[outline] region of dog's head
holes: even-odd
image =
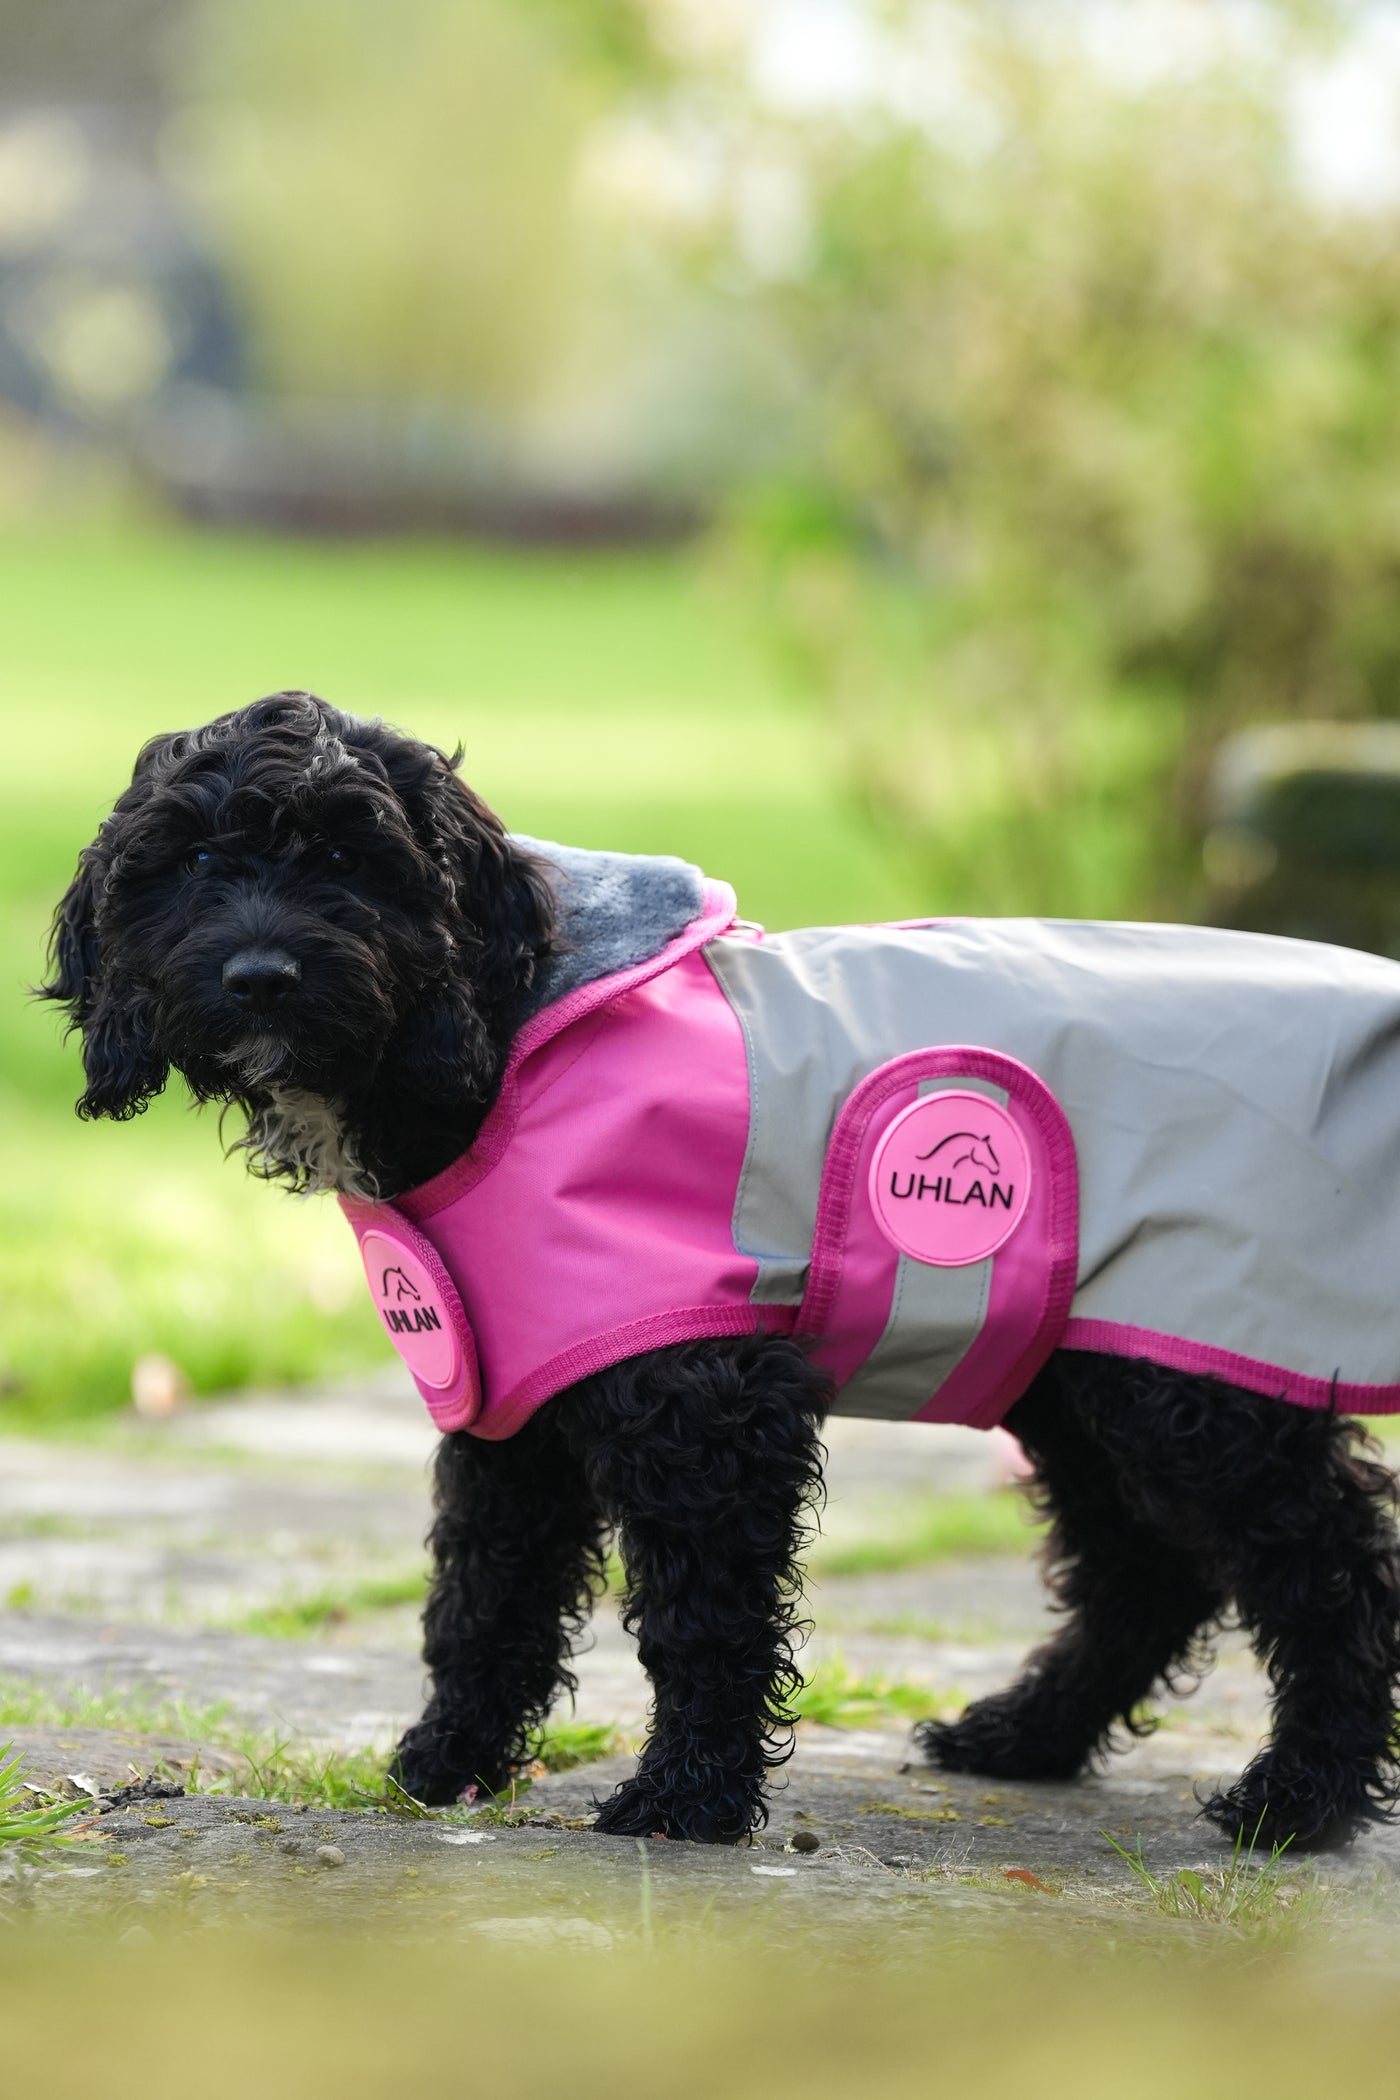
[[[48,996],[64,1004],[84,1040],[83,1115],[127,1118],[140,1112],[177,1068],[197,1098],[242,1100],[256,1122],[274,1098],[316,1099],[341,1109],[378,1086],[422,1102],[484,1099],[494,1082],[511,1011],[551,943],[553,900],[541,868],[511,844],[498,820],[455,774],[456,761],[379,723],[353,719],[304,692],[281,692],[193,731],[158,736],[139,755],[132,782],[88,849],[55,918]]]

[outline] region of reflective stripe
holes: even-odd
[[[900,1253],[891,1312],[882,1335],[863,1366],[839,1391],[832,1412],[881,1419],[909,1419],[918,1412],[964,1359],[984,1326],[992,1277],[992,1258],[960,1267],[933,1267]],[[919,1085],[920,1096],[956,1085],[1006,1104],[1007,1091],[975,1078],[926,1080]]]

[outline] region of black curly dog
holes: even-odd
[[[555,937],[552,894],[541,872],[436,750],[291,692],[148,745],[58,911],[51,996],[84,1037],[84,1116],[133,1117],[179,1069],[197,1099],[239,1103],[254,1170],[295,1184],[395,1193],[435,1175],[468,1148],[496,1089],[524,995]],[[801,1604],[800,1556],[819,1491],[827,1384],[793,1339],[761,1336],[661,1348],[562,1393],[504,1443],[446,1435],[436,1463],[435,1575],[424,1622],[432,1698],[397,1750],[398,1776],[420,1800],[444,1804],[473,1782],[499,1790],[571,1677],[568,1658],[601,1577],[606,1533],[617,1528],[626,1572],[625,1615],[654,1688],[654,1727],[637,1771],[601,1806],[601,1830],[733,1842],[763,1823],[765,1775],[786,1756]],[[1273,1733],[1265,1750],[1205,1811],[1227,1834],[1316,1845],[1345,1841],[1397,1801],[1394,1689],[1400,1672],[1400,1578],[1391,1481],[1354,1423],[1143,1363],[1061,1351],[1010,1413],[1052,1520],[1049,1567],[1065,1623],[1010,1689],[918,1734],[933,1763],[1005,1778],[1066,1778],[1084,1769],[1154,1690],[1200,1671],[1210,1630],[1232,1608],[1249,1631],[1274,1683]]]

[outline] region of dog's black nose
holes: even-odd
[[[279,1004],[300,980],[300,965],[293,957],[278,949],[247,948],[238,952],[225,963],[222,973],[222,984],[225,991],[242,1005],[256,1012],[267,1012]]]

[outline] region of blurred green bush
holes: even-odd
[[[787,173],[806,220],[784,267],[746,272],[744,294],[773,334],[802,405],[789,468],[749,493],[739,542],[791,648],[829,699],[849,751],[853,785],[883,825],[897,827],[944,907],[1131,914],[1189,909],[1197,880],[1193,830],[1212,749],[1229,729],[1262,718],[1400,715],[1400,208],[1340,209],[1299,175],[1291,124],[1300,70],[1346,10],[1275,8],[1271,33],[1220,39],[1170,66],[1129,68],[1078,32],[1075,10],[950,3],[883,10],[886,72],[902,92],[855,109],[756,120],[736,150],[736,198],[756,152]],[[722,269],[744,246],[738,206]]]

